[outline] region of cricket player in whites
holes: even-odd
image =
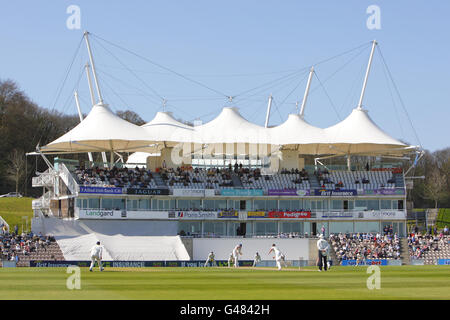
[[[234,266],[235,268],[239,267],[239,264],[238,259],[239,255],[242,255],[241,248],[242,250],[242,244],[239,244],[233,249],[232,254],[233,254]]]
[[[280,269],[281,271],[281,262],[283,255],[279,249],[277,248],[275,244],[273,244],[268,253],[269,255],[272,251],[275,255],[276,264],[279,271]]]
[[[317,242],[318,256],[318,264],[319,270],[317,271],[322,271],[322,266],[326,272],[328,268],[327,259],[327,258],[329,250],[329,245],[322,234],[320,234],[319,239]]]
[[[228,260],[228,267],[230,268],[232,263],[233,263],[234,260],[233,253],[230,253],[230,256]]]
[[[261,262],[261,258],[258,252],[257,251],[254,258],[253,267],[255,267],[257,263]]]
[[[89,269],[92,273],[96,260],[101,271],[103,271],[102,263],[101,262],[102,258],[102,254],[103,248],[100,244],[100,241],[98,241],[91,249],[91,253],[90,251],[91,257],[91,262],[90,269]]]
[[[215,259],[215,256],[213,252],[214,251],[211,251],[208,256],[205,263],[204,267],[207,267],[209,262],[211,262],[214,266],[218,267],[217,266]]]

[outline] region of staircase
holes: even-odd
[[[312,174],[308,172],[308,174],[310,186],[311,189],[320,189],[320,185],[316,175],[315,176],[313,172]]]
[[[167,186],[165,182],[162,178],[160,174],[157,172],[152,172],[153,179],[158,187],[165,188],[167,188]]]
[[[407,238],[401,238],[400,241],[400,257],[402,261],[402,265],[408,265],[411,263],[409,249]]]
[[[404,180],[403,174],[395,173],[393,175],[395,183],[395,187],[398,188],[404,188],[405,185]]]
[[[239,177],[236,173],[233,172],[231,175],[232,182],[234,187],[241,188],[243,188],[243,185]]]

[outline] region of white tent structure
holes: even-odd
[[[96,104],[86,118],[74,128],[59,138],[45,146],[41,147],[42,153],[65,153],[98,152],[102,151],[121,152],[138,150],[145,147],[149,146],[151,142],[148,138],[143,128],[122,119],[112,112],[106,104]]]
[[[141,126],[145,131],[147,136],[151,138],[154,144],[155,149],[160,149],[167,147],[172,147],[180,142],[190,142],[191,138],[193,134],[194,128],[177,120],[173,117],[171,112],[157,112],[154,118],[149,122]]]
[[[81,123],[58,139],[41,148],[41,153],[58,153],[111,152],[111,165],[114,152],[135,152],[160,153],[159,160],[153,161],[152,166],[157,167],[161,165],[177,165],[181,163],[191,163],[192,154],[264,156],[271,156],[280,151],[285,156],[290,158],[293,166],[301,154],[308,155],[342,156],[361,155],[401,155],[411,152],[413,148],[390,136],[374,123],[362,106],[363,99],[376,42],[374,40],[358,106],[347,118],[335,125],[324,129],[313,126],[304,120],[304,109],[314,68],[311,69],[300,114],[291,114],[285,122],[275,127],[267,127],[271,101],[270,97],[265,127],[260,126],[245,119],[235,107],[224,107],[218,116],[206,124],[195,126],[190,126],[177,120],[168,112],[157,112],[154,119],[140,127],[126,121],[114,114],[103,102],[86,31],[85,35],[99,100],[93,107],[90,113]],[[91,96],[94,101],[93,94],[91,89]],[[177,154],[179,159],[175,160]]]
[[[392,154],[405,153],[409,147],[402,142],[390,136],[374,123],[372,119],[368,116],[368,111],[361,108],[355,108],[347,118],[335,125],[324,129],[325,134],[329,140],[329,146],[336,150],[329,153],[360,154],[372,155],[381,153],[388,154]],[[326,153],[324,149],[321,153]]]

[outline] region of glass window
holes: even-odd
[[[366,210],[367,208],[367,200],[355,200],[355,208],[363,210]]]
[[[278,209],[277,200],[267,200],[266,202],[266,206],[267,210],[276,210]]]
[[[152,199],[151,202],[151,208],[154,210],[158,210],[158,203],[157,199]]]
[[[76,207],[81,208],[82,207],[82,203],[81,199],[77,198],[76,201]]]
[[[334,233],[332,234],[339,233],[353,233],[353,222],[338,222],[331,221],[329,224],[330,233]]]
[[[237,234],[237,230],[239,226],[240,228],[240,223],[238,222],[233,222],[229,221],[227,227],[227,235],[230,236],[236,236]]]
[[[392,200],[392,209],[398,209],[398,200]]]
[[[82,208],[89,208],[88,199],[82,199]]]
[[[225,200],[215,200],[215,209],[218,210],[222,210],[227,209],[227,201]]]
[[[127,210],[132,211],[136,210],[138,207],[138,200],[133,200],[127,199]]]
[[[303,209],[306,210],[311,210],[311,201],[309,200],[305,200],[307,199],[303,200]]]
[[[257,235],[274,235],[278,234],[278,229],[277,231],[278,225],[276,221],[272,222],[255,222],[254,227],[255,225],[255,232],[253,232]]]
[[[207,210],[212,210],[216,209],[214,207],[214,200],[204,200],[203,203],[203,208]]]
[[[380,232],[379,222],[373,221],[369,221],[367,222],[355,222],[355,231],[353,232],[368,233],[375,233]]]
[[[234,207],[234,200],[227,200],[227,208],[230,209],[238,209],[239,211],[239,205],[238,207]]]
[[[253,210],[253,204],[252,200],[246,200],[246,210],[251,210],[249,211]]]
[[[138,209],[141,210],[150,210],[151,208],[150,203],[151,205],[150,199],[139,199],[138,202]],[[156,208],[155,209],[156,211]]]
[[[279,203],[279,209],[282,210],[290,210],[291,208],[291,201],[289,200],[280,200]]]
[[[110,198],[102,198],[102,207],[103,209],[112,210],[113,208],[113,200]]]
[[[303,234],[303,223],[301,222],[281,222],[281,232],[284,233],[294,233]]]
[[[215,235],[226,235],[226,222],[213,222],[205,221],[204,223],[203,230],[203,234],[206,235],[212,236]]]
[[[367,209],[370,210],[378,210],[380,209],[379,205],[379,201],[378,199],[376,200],[367,200]]]
[[[176,209],[176,201],[174,200],[170,200],[169,205],[169,209]]]
[[[189,200],[179,199],[178,202],[178,208],[181,210],[185,210],[189,209],[190,205],[189,207]]]
[[[254,200],[254,208],[255,212],[257,210],[266,210],[265,201],[266,200]]]
[[[194,200],[190,200],[190,204],[189,208],[196,209],[201,209],[201,200],[199,199],[192,199]]]
[[[380,201],[381,203],[381,209],[392,209],[391,200],[382,200]]]
[[[348,208],[351,210],[355,209],[354,208],[354,200],[349,200],[348,203]]]
[[[322,210],[322,205],[323,201],[321,200],[317,201],[316,202],[317,210]]]
[[[178,231],[179,235],[180,233],[188,236],[197,235],[201,234],[201,222],[199,221],[179,221],[178,226]]]
[[[124,210],[125,208],[125,199],[113,199],[112,206],[114,210]]]
[[[332,200],[332,208],[330,209],[343,209],[343,201],[341,200]]]
[[[328,199],[324,200],[323,201],[323,208],[324,210],[328,210],[329,208],[329,204]]]
[[[311,233],[311,223],[309,222],[304,222],[303,227],[304,228],[304,232],[306,235],[306,232],[309,236]]]
[[[293,211],[298,211],[302,209],[303,207],[303,201],[301,200],[290,200],[291,204],[289,209]]]
[[[98,198],[90,198],[88,202],[88,208],[92,209],[96,209],[100,208],[100,199]]]

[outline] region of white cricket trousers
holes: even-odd
[[[95,265],[96,260],[98,264],[98,265],[101,271],[102,267],[101,259],[97,256],[91,256],[91,262],[90,269],[92,270]]]
[[[281,270],[281,257],[280,259],[276,259],[276,263],[278,270]]]
[[[238,257],[236,254],[234,257],[234,266],[235,268],[239,267]]]

